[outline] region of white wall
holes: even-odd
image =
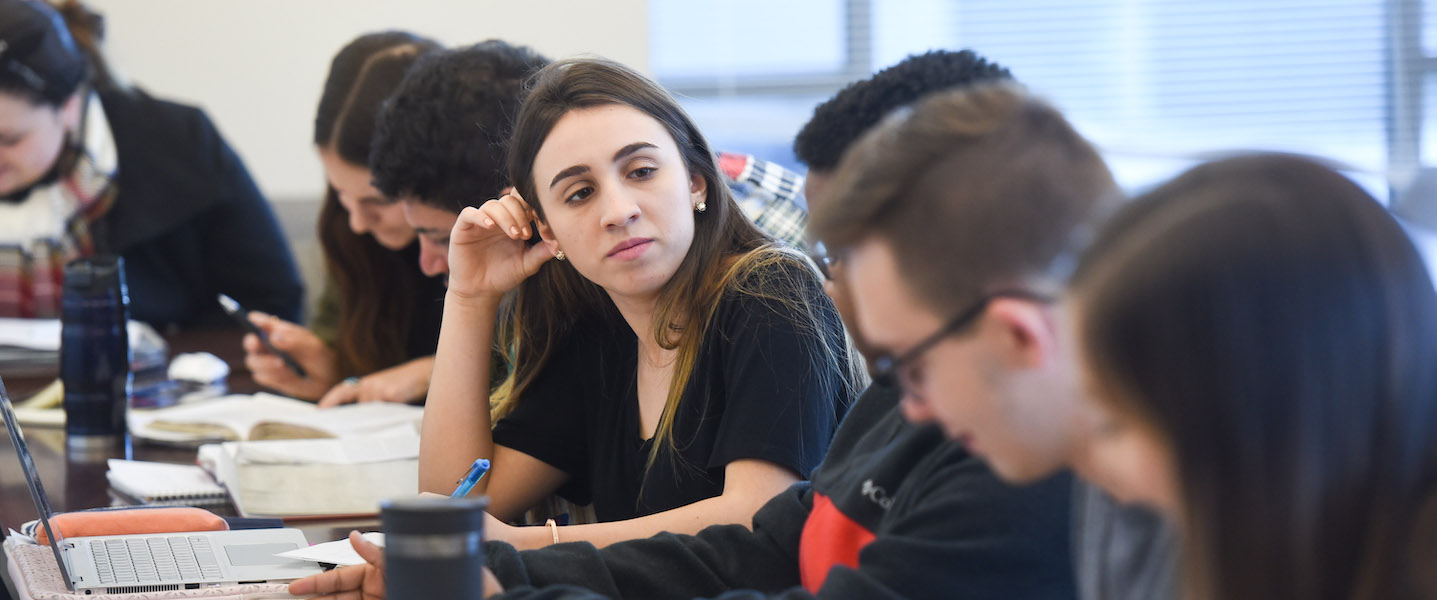
[[[310,144],[313,113],[330,59],[341,46],[361,33],[383,29],[402,29],[429,36],[451,46],[495,37],[531,46],[552,58],[592,52],[646,70],[648,49],[647,0],[527,0],[502,2],[489,0],[92,0],[88,3],[107,18],[107,55],[125,77],[156,95],[204,107],[247,164],[259,186],[271,200],[309,202],[321,194],[323,178]]]
[[[648,0],[145,0],[85,0],[106,17],[108,57],[121,75],[155,95],[203,107],[247,165],[253,178],[273,204],[303,274],[311,304],[322,284],[325,272],[313,228],[325,180],[311,145],[312,117],[330,61],[339,48],[361,33],[386,29],[408,30],[453,46],[494,38],[531,46],[552,59],[586,53],[604,56],[648,72]]]

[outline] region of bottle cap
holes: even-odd
[[[403,498],[389,500],[381,504],[381,514],[386,535],[393,533],[406,534],[443,534],[473,531],[482,531],[488,501],[487,497],[458,499],[440,498]]]
[[[109,255],[97,255],[90,257],[71,260],[64,268],[64,293],[69,294],[76,294],[89,297],[104,295],[117,288],[124,291],[123,261],[121,257]]]

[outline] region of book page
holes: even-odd
[[[376,514],[383,499],[417,496],[418,460],[410,459],[358,464],[298,464],[240,463],[235,470],[236,483],[232,489],[236,505],[246,517]]]
[[[337,465],[358,464],[418,458],[419,452],[419,434],[412,432],[392,435],[304,440],[270,440],[235,443],[233,455],[240,465],[256,463],[279,464],[328,464]]]
[[[197,459],[230,491],[237,509],[245,516],[306,516],[352,514],[376,514],[381,501],[388,498],[415,495],[417,491],[419,435],[412,430],[360,438],[228,442],[201,446]]]
[[[142,437],[167,441],[195,441],[207,439],[240,440],[243,436],[242,432],[250,432],[260,421],[313,413],[319,410],[311,403],[266,393],[259,393],[252,396],[238,395],[144,412],[131,410],[130,428],[132,432]]]
[[[423,414],[423,408],[399,403],[376,402],[372,403],[349,404],[327,409],[318,409],[312,412],[274,415],[257,422],[246,439],[254,440],[275,439],[302,439],[322,437],[342,437],[348,435],[371,433],[392,428],[401,425],[410,425],[416,433]]]

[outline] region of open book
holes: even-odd
[[[179,442],[330,438],[395,430],[417,431],[423,414],[421,407],[392,403],[367,403],[320,409],[311,403],[266,393],[249,396],[241,395],[144,412],[130,411],[130,431],[137,436],[158,441]]]
[[[417,494],[419,436],[416,432],[396,432],[378,435],[332,439],[250,441],[202,445],[197,460],[229,491],[237,510],[245,517],[309,517],[377,514],[380,502],[388,498],[413,496]]]

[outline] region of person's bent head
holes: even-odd
[[[844,153],[867,131],[896,109],[911,105],[925,96],[940,91],[960,88],[979,83],[1011,80],[1012,76],[1007,69],[969,50],[954,51],[935,50],[919,55],[914,55],[879,71],[867,79],[850,84],[833,97],[815,108],[813,115],[796,136],[794,150],[796,157],[808,167],[805,183],[805,196],[811,204],[821,203],[828,198],[831,181]]]
[[[0,196],[14,195],[38,183],[57,169],[80,126],[84,107],[84,91],[95,71],[86,52],[91,49],[78,44],[61,15],[49,3],[37,0],[2,0],[0,4],[0,72]],[[77,28],[89,23],[98,25],[98,17],[72,1],[65,6],[68,12],[94,16],[96,20],[76,20]],[[98,38],[101,33],[80,29],[87,34]]]
[[[835,173],[833,200],[816,205],[811,226],[814,233],[844,265],[846,292],[853,301],[857,329],[877,353],[875,383],[902,387],[904,414],[914,421],[933,421],[989,461],[1002,478],[1024,482],[1050,474],[1072,457],[1085,432],[1072,391],[1072,367],[1057,337],[1056,314],[1046,300],[1061,286],[1064,259],[1108,201],[1118,196],[1114,180],[1095,149],[1054,109],[1013,85],[992,84],[934,94],[909,110],[901,110],[864,136],[847,154]]]
[[[1111,222],[1084,257],[1074,278],[1071,299],[1086,378],[1105,422],[1081,470],[1120,498],[1156,505],[1183,523],[1188,581],[1195,598],[1409,598],[1413,571],[1431,572],[1431,555],[1419,562],[1411,553],[1415,544],[1432,548],[1437,446],[1437,300],[1422,259],[1399,225],[1378,202],[1342,175],[1308,160],[1279,154],[1236,158],[1200,166],[1141,197]]]
[[[321,229],[345,225],[356,235],[370,235],[386,249],[399,251],[414,240],[414,230],[405,222],[400,205],[393,196],[384,194],[371,184],[371,174],[367,164],[381,104],[398,87],[406,72],[424,53],[439,49],[435,43],[404,32],[390,31],[360,36],[341,49],[333,59],[314,118],[314,143],[318,150],[329,187],[321,218]]]
[[[403,32],[392,31],[361,35],[342,48],[333,59],[316,112],[313,141],[319,153],[328,185],[316,227],[328,272],[340,302],[335,347],[341,373],[368,373],[404,361],[411,320],[421,279],[402,250],[414,242],[414,232],[405,222],[399,204],[373,187],[366,163],[378,111],[384,99],[398,86],[406,70],[423,54],[438,49],[437,43]]]
[[[421,267],[429,275],[447,274],[448,237],[460,211],[467,206],[477,206],[499,195],[507,185],[505,145],[520,103],[525,79],[549,62],[546,58],[526,47],[493,40],[429,55],[415,65],[380,113],[372,151],[368,157],[376,188],[403,201],[403,216],[420,237]]]

